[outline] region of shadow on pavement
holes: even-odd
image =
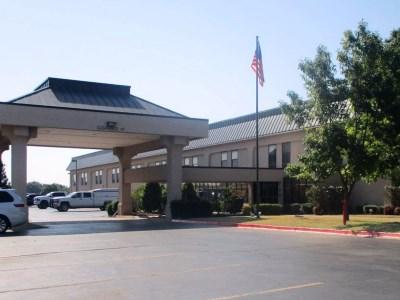
[[[160,219],[141,219],[139,220],[124,220],[102,221],[95,220],[93,221],[68,221],[46,222],[36,222],[28,224],[14,231],[9,231],[2,235],[2,237],[23,236],[40,236],[63,235],[86,234],[119,232],[140,231],[163,230],[194,229],[215,227],[216,226],[201,224],[195,224],[175,223]]]

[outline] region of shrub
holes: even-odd
[[[243,205],[242,208],[242,214],[243,216],[247,216],[251,215],[252,209],[251,205],[247,203]]]
[[[313,212],[313,207],[314,207],[313,203],[305,203],[303,204],[302,205],[302,206],[304,214],[312,214]]]
[[[108,203],[106,207],[107,212],[109,217],[114,216],[114,214],[118,211],[118,207],[119,201],[114,201],[109,203]]]
[[[244,199],[235,197],[230,198],[232,199],[227,199],[223,201],[223,211],[228,212],[232,214],[235,214],[241,212],[243,207]]]
[[[385,205],[383,208],[383,214],[386,215],[392,215],[394,210],[394,208],[393,207],[389,205]]]
[[[314,206],[318,207],[321,211],[329,213],[340,213],[342,210],[342,201],[343,195],[341,187],[332,186],[328,186],[312,185],[306,192],[306,197],[308,202],[311,202]]]
[[[217,212],[219,214],[221,212],[222,212],[223,205],[223,201],[221,201],[217,199],[210,201],[212,209],[212,211]]]
[[[198,201],[199,199],[192,183],[185,183],[182,189],[182,200],[185,201]]]
[[[162,203],[162,192],[160,184],[156,182],[152,182],[154,183],[147,183],[145,187],[143,198],[143,207],[144,211],[148,212],[161,211]]]
[[[143,210],[143,200],[145,188],[145,185],[142,185],[136,189],[131,195],[131,197],[133,200],[133,205],[134,211]]]
[[[257,205],[257,211],[261,212],[262,215],[277,215],[281,214],[283,210],[283,206],[280,204],[263,203]]]
[[[312,210],[314,215],[321,215],[323,214],[323,210],[318,206],[314,206]]]
[[[183,219],[187,218],[208,217],[212,215],[212,206],[210,202],[205,200],[193,201],[176,200],[171,202],[171,212],[173,218],[179,218]]]
[[[400,187],[398,186],[385,186],[385,203],[389,204],[393,207],[400,207]]]
[[[400,215],[400,207],[396,207],[393,212],[395,215]]]
[[[299,203],[294,203],[290,204],[290,213],[293,214],[299,214],[301,210],[301,204]]]
[[[379,211],[379,209],[377,205],[364,205],[363,208],[363,213],[366,214],[372,213],[373,214],[377,214]]]

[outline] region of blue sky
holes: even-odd
[[[345,1],[302,0],[282,1],[141,1],[0,1],[0,101],[6,101],[30,91],[48,76],[69,78],[131,85],[134,94],[192,117],[207,118],[212,122],[254,112],[255,78],[250,66],[255,47],[255,36],[259,35],[263,56],[265,79],[264,88],[260,90],[260,109],[276,107],[279,100],[285,100],[287,91],[293,90],[306,95],[297,65],[303,58],[314,56],[317,46],[321,44],[326,45],[331,52],[337,52],[344,30],[355,29],[361,19],[367,21],[370,29],[386,36],[394,29],[400,26],[400,1],[379,0]],[[70,157],[88,151],[63,149],[29,148],[28,180],[68,183],[68,178],[65,169]],[[9,166],[9,153],[4,153],[4,161]],[[52,168],[37,172],[49,163],[50,159]]]

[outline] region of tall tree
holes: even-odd
[[[361,180],[370,182],[387,173],[389,169],[393,169],[396,154],[392,154],[399,146],[398,140],[399,136],[398,123],[400,115],[398,114],[399,96],[399,86],[398,82],[399,70],[389,66],[393,61],[398,62],[397,58],[399,53],[398,33],[393,33],[386,53],[384,43],[378,35],[367,30],[366,23],[361,22],[356,32],[346,32],[338,56],[341,73],[338,73],[329,53],[324,46],[318,48],[316,57],[312,60],[306,59],[299,65],[308,95],[308,101],[304,101],[295,92],[289,92],[290,104],[282,103],[283,112],[300,127],[305,128],[305,150],[299,159],[299,163],[288,167],[286,172],[292,176],[320,182],[334,176],[339,176],[343,190],[343,224],[348,220],[347,209],[355,183]],[[390,117],[387,107],[382,113],[383,106],[389,102],[392,110]],[[377,71],[381,66],[384,70]],[[387,83],[383,88],[381,83]],[[392,78],[385,80],[385,76]]]
[[[8,180],[5,170],[5,166],[2,161],[0,156],[0,188],[9,188],[11,187]]]
[[[357,31],[353,32],[349,31],[345,32],[341,50],[338,54],[338,59],[340,63],[342,71],[348,82],[350,99],[357,113],[363,116],[363,118],[369,122],[367,125],[376,139],[382,142],[384,147],[386,148],[381,157],[381,163],[385,167],[387,175],[391,176],[393,181],[399,184],[400,162],[400,29],[394,30],[388,39],[384,40],[377,34],[368,30],[366,23],[362,22],[359,26]]]

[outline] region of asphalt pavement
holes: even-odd
[[[225,300],[240,299],[399,299],[398,288],[400,273],[400,241],[380,239],[322,235],[313,233],[286,232],[242,229],[166,222],[161,219],[108,219],[103,212],[86,210],[61,213],[47,209],[39,213],[40,217],[24,230],[9,233],[0,238],[0,299],[183,299]]]

